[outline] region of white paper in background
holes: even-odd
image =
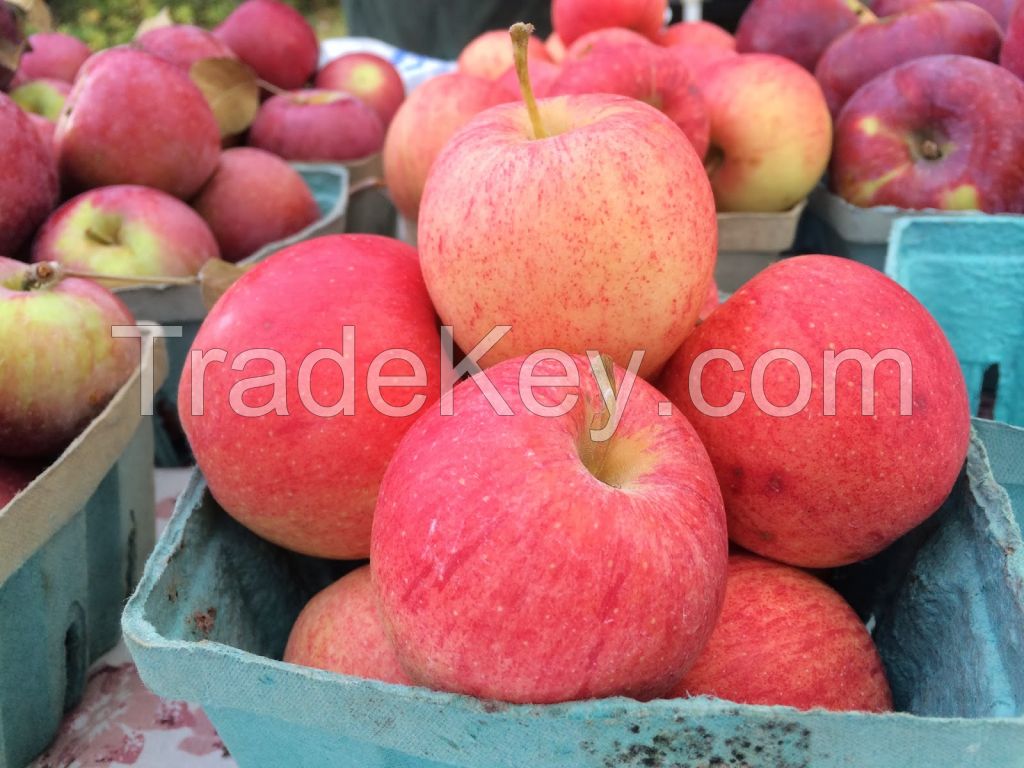
[[[425,81],[444,73],[455,71],[456,63],[423,56],[403,50],[377,39],[362,37],[347,37],[321,40],[320,65],[346,54],[360,52],[372,53],[389,61],[396,67],[403,79],[408,94]]]

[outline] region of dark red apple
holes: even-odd
[[[871,10],[878,18],[899,14],[918,6],[929,4],[937,0],[874,0],[871,4]]]
[[[773,53],[791,59],[812,72],[822,54],[832,41],[848,30],[867,20],[873,20],[875,15],[857,0],[753,0],[742,15],[736,34],[736,49],[742,53]]]
[[[264,80],[282,89],[298,89],[305,86],[316,70],[319,54],[319,45],[314,30],[296,9],[278,0],[245,0],[214,30],[214,34],[225,43]]]
[[[68,83],[73,82],[81,66],[92,54],[88,46],[73,36],[59,32],[36,33],[29,37],[29,50],[22,56],[14,81],[15,86],[34,80],[43,78],[61,80]]]
[[[1018,3],[1009,26],[1001,53],[1000,64],[1024,80],[1024,3]]]
[[[1024,83],[1002,67],[978,59],[962,56],[933,56],[912,61],[888,71],[861,88],[846,105],[838,118],[830,177],[835,192],[858,206],[891,205],[911,209],[979,210],[989,212],[1024,212]]]
[[[271,152],[291,161],[330,162],[344,163],[370,156],[382,150],[386,131],[376,111],[356,97],[341,92],[311,89],[273,96],[262,105],[250,129],[248,141],[250,145]]]
[[[238,58],[229,46],[210,32],[199,27],[182,24],[156,28],[146,32],[136,39],[135,44],[143,50],[188,72],[193,63],[208,58]]]
[[[710,120],[703,98],[691,79],[689,70],[680,59],[653,45],[597,49],[583,60],[566,62],[561,73],[548,90],[551,96],[596,93],[606,93],[631,97],[654,106],[675,122],[691,142],[698,156],[703,158],[709,146]]]
[[[15,255],[58,203],[58,180],[51,147],[46,145],[27,114],[6,94],[0,93],[0,164],[3,182],[0,186],[0,255]]]
[[[884,72],[902,63],[931,55],[958,54],[996,62],[1002,42],[1002,32],[991,16],[976,5],[960,0],[950,0],[917,7],[898,15],[884,18],[852,29],[834,41],[821,57],[815,71],[833,116],[838,115],[846,101],[863,85]]]
[[[46,469],[45,463],[10,459],[0,459],[0,510],[4,507],[22,490],[26,487],[40,474]]]
[[[318,89],[340,91],[356,96],[376,111],[386,129],[405,98],[405,87],[400,74],[389,61],[370,53],[360,52],[345,55],[331,61],[317,74],[314,86]]]

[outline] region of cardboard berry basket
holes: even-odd
[[[615,699],[546,706],[516,706],[348,677],[283,663],[280,659],[292,623],[308,597],[341,574],[344,565],[297,556],[265,542],[233,522],[209,496],[202,475],[196,472],[124,613],[123,630],[144,682],[160,695],[200,702],[241,768],[618,768],[741,766],[752,768],[1012,768],[1024,765],[1024,553],[1020,516],[1024,506],[1024,430],[977,421],[966,469],[943,508],[931,521],[870,562],[830,574],[870,624],[886,663],[900,714],[876,715],[740,705],[707,698],[644,703]]]
[[[47,746],[61,723],[64,712],[82,696],[89,664],[115,645],[120,636],[119,617],[152,548],[154,533],[153,443],[151,418],[142,415],[142,387],[161,384],[168,366],[162,343],[159,339],[152,354],[144,355],[139,368],[105,409],[45,472],[0,511],[0,768],[20,768]]]
[[[191,463],[191,455],[178,421],[177,410],[177,387],[188,351],[207,312],[198,285],[181,286],[168,285],[119,288],[117,293],[137,318],[155,322],[165,326],[181,328],[181,336],[168,336],[166,340],[169,359],[169,374],[156,402],[156,459],[159,466],[183,466]],[[244,265],[258,263],[277,251],[301,241],[324,235],[346,232],[346,216],[349,194],[349,172],[343,165],[292,163],[312,191],[322,217],[295,235],[269,244],[239,263]]]
[[[1024,216],[992,216],[983,214],[953,218],[905,218],[894,223],[885,272],[916,296],[939,322],[955,351],[963,369],[974,413],[978,413],[983,401],[998,420],[1024,426]]]

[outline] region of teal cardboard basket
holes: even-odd
[[[177,411],[177,394],[178,384],[185,360],[206,312],[198,286],[128,287],[116,292],[138,319],[180,328],[180,335],[166,338],[170,364],[168,377],[156,400],[155,416],[156,461],[158,466],[170,467],[185,466],[192,463],[190,450],[181,429]],[[349,197],[349,171],[344,165],[293,163],[292,167],[298,171],[313,193],[321,213],[321,218],[294,235],[267,245],[239,263],[253,264],[290,245],[315,237],[346,232],[346,215]]]
[[[971,399],[972,412],[978,413],[988,375],[987,399],[994,398],[994,416],[997,420],[1024,426],[1024,217],[978,215],[953,219],[905,218],[894,225],[885,272],[911,292],[932,313],[951,342],[961,364]]]
[[[903,714],[876,715],[740,705],[708,698],[643,703],[617,698],[552,706],[516,706],[348,677],[279,662],[292,623],[308,598],[342,573],[346,565],[301,557],[264,542],[234,522],[211,500],[201,475],[196,472],[122,617],[125,636],[144,682],[159,695],[201,703],[241,768],[714,768],[1021,768],[1024,764],[1024,552],[1020,527],[1002,478],[1022,511],[1024,431],[979,421],[971,443],[967,467],[946,504],[932,520],[873,561],[830,574],[874,627]]]
[[[75,705],[83,693],[89,664],[118,643],[121,612],[140,575],[154,539],[153,443],[151,419],[142,416],[141,393],[146,381],[145,371],[154,371],[154,383],[159,384],[167,368],[160,346],[155,360],[150,356],[109,405],[59,459],[0,511],[0,768],[21,768],[48,745],[61,724],[65,711]]]

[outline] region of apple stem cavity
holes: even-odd
[[[921,142],[920,149],[921,155],[928,160],[934,161],[942,158],[942,152],[937,142],[931,139],[927,139]]]
[[[609,354],[601,354],[599,360],[592,359],[591,364],[594,375],[601,391],[601,408],[594,413],[588,405],[581,445],[579,449],[581,460],[591,474],[600,481],[613,487],[617,487],[607,481],[605,470],[611,439],[599,441],[594,439],[593,432],[603,430],[614,417],[617,407],[618,387],[615,377],[614,362]]]
[[[122,218],[116,214],[100,216],[93,225],[86,230],[86,236],[97,243],[108,246],[118,244],[120,231],[122,224]]]
[[[515,67],[521,91],[531,122],[535,139],[549,138],[545,129],[531,83],[528,66],[528,43],[535,29],[532,24],[520,22],[513,25],[509,30],[513,45]]]
[[[19,289],[26,292],[36,290],[46,289],[58,283],[63,277],[62,269],[55,262],[42,262],[33,265],[26,269]]]

